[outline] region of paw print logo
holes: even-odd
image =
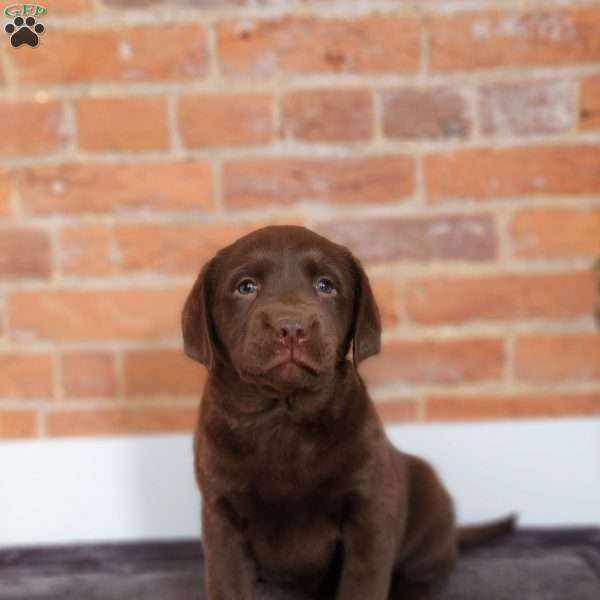
[[[19,16],[13,19],[13,23],[8,23],[5,27],[5,32],[11,35],[10,41],[12,46],[16,48],[24,44],[26,44],[32,47],[36,47],[39,42],[39,34],[43,33],[45,29],[41,23],[36,23],[35,17],[29,16],[25,20]]]

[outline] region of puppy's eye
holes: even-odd
[[[334,284],[330,279],[325,277],[321,277],[316,282],[315,286],[318,292],[323,294],[330,295],[334,295],[337,291]]]
[[[256,282],[251,279],[243,279],[239,284],[236,290],[239,294],[244,295],[251,295],[257,293],[257,286]]]

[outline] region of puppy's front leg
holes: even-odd
[[[204,501],[202,511],[203,545],[206,569],[205,574],[206,580],[207,600],[255,600],[256,570],[254,562],[245,549],[243,537],[232,521],[229,506],[220,501],[212,503]]]
[[[389,525],[380,518],[375,506],[366,506],[350,523],[344,527],[343,536],[344,553],[343,564],[336,600],[387,600],[390,588],[395,552],[395,536]]]

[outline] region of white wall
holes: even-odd
[[[0,545],[51,543],[77,541],[126,540],[199,536],[200,499],[193,478],[191,440],[189,435],[143,437],[3,442],[0,446]],[[389,433],[396,445],[430,459],[441,473],[457,503],[459,516],[463,522],[494,517],[517,510],[524,525],[557,525],[600,524],[600,419],[430,425],[406,425],[390,427]]]

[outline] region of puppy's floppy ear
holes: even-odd
[[[214,266],[214,258],[204,265],[191,291],[188,296],[183,309],[181,319],[185,353],[191,358],[203,364],[210,369],[214,365],[215,353],[213,326],[209,308],[212,302],[212,273]]]
[[[357,259],[353,258],[355,278],[355,293],[353,327],[353,360],[355,365],[369,357],[379,353],[381,344],[381,323],[378,308],[367,276],[361,264]]]

